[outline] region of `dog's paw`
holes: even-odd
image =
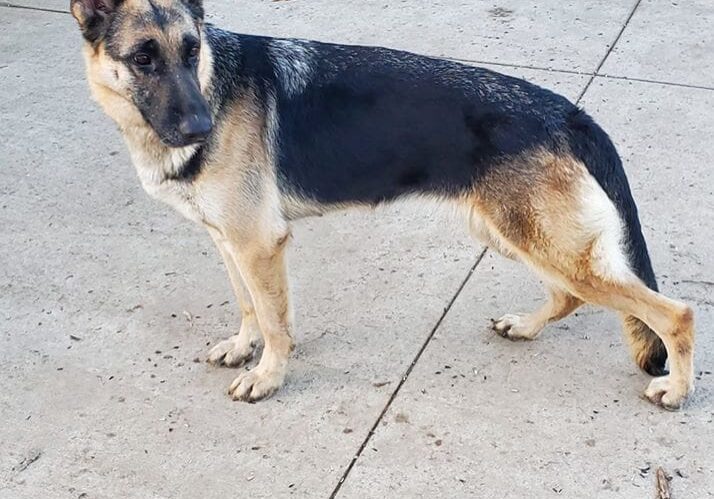
[[[503,337],[514,341],[527,340],[533,340],[537,335],[539,331],[534,331],[525,324],[522,316],[513,314],[507,314],[496,320],[492,320],[492,329],[498,334]]]
[[[644,394],[649,401],[668,410],[674,411],[680,409],[688,397],[694,390],[692,383],[677,383],[672,380],[671,375],[654,378],[650,383]]]
[[[237,377],[230,386],[228,392],[232,399],[249,402],[254,402],[269,397],[279,389],[284,380],[285,374],[284,370],[272,370],[262,369],[260,365],[253,370],[244,372]]]
[[[244,340],[240,335],[236,335],[220,342],[212,348],[209,352],[207,360],[209,363],[217,366],[238,367],[252,359],[256,348],[255,342],[248,340]]]

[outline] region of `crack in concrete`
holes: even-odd
[[[490,65],[506,67],[517,69],[526,69],[539,71],[561,73],[588,76],[593,76],[592,72],[546,67],[523,64],[517,63],[497,62],[485,60],[474,59],[454,58],[446,56],[436,57],[439,58],[455,62],[464,63]]]
[[[27,10],[31,10],[44,12],[48,12],[64,14],[70,14],[69,10],[63,10],[53,9],[38,7],[24,5],[20,5],[14,4],[8,2],[0,1],[0,7],[19,9]]]
[[[701,85],[660,80],[617,75],[604,73],[598,73],[549,67],[545,67],[515,63],[496,62],[484,60],[468,59],[459,58],[441,57],[443,59],[463,63],[499,66],[517,69],[525,69],[537,71],[592,77],[598,78],[622,80],[681,87],[706,90],[714,90],[714,86]]]
[[[596,68],[593,74],[588,81],[585,87],[576,100],[576,105],[580,103],[580,102],[602,68],[612,51],[619,41],[633,16],[638,8],[642,0],[636,0],[629,14],[614,40],[610,45],[604,56]]]
[[[336,497],[357,461],[360,457],[389,409],[403,386],[433,338],[448,313],[483,259],[488,251],[487,246],[481,252],[447,305],[404,374],[393,392],[356,453],[343,473],[332,493],[329,497],[333,499]]]
[[[702,85],[684,83],[670,82],[644,78],[621,76],[605,74],[598,74],[594,77],[600,78],[630,81],[671,86],[695,89],[713,91],[714,87]]]

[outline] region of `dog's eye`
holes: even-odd
[[[200,52],[200,48],[199,46],[195,46],[191,48],[189,52],[189,58],[192,59],[197,59],[199,56]]]
[[[146,66],[151,65],[152,61],[151,57],[147,54],[143,53],[138,53],[134,55],[133,59],[136,64],[142,66]]]

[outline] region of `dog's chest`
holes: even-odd
[[[200,207],[195,190],[195,189],[183,182],[168,180],[161,183],[142,180],[142,185],[145,191],[152,197],[170,206],[187,218],[197,223],[201,223],[204,219],[204,214]]]
[[[164,161],[157,161],[153,158],[149,158],[144,153],[132,151],[132,159],[143,188],[148,195],[170,206],[190,220],[201,224],[205,217],[200,205],[199,197],[196,187],[192,182],[171,178],[172,158],[168,158]]]

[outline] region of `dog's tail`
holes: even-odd
[[[570,115],[568,124],[569,146],[572,152],[587,168],[615,205],[624,223],[625,234],[629,263],[635,274],[652,290],[658,291],[658,287],[645,240],[642,232],[637,210],[621,160],[614,145],[606,133],[582,110],[577,110]],[[644,323],[634,316],[625,316],[623,322],[625,335],[630,345],[635,361],[641,369],[654,376],[666,374],[665,365],[667,358],[667,351],[660,337]]]

